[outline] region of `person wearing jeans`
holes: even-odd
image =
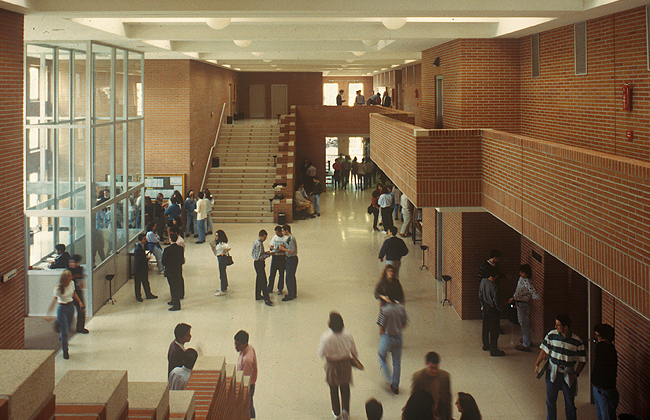
[[[320,217],[320,195],[324,192],[322,183],[320,183],[319,179],[316,175],[313,179],[312,198],[314,209],[314,214]]]
[[[184,205],[184,210],[186,211],[187,219],[185,233],[185,237],[189,237],[193,230],[194,235],[196,238],[198,234],[197,219],[197,214],[195,210],[197,202],[194,197],[194,193],[193,190],[190,190],[187,195]]]
[[[511,303],[516,302],[518,318],[522,332],[522,343],[515,346],[515,350],[530,352],[532,343],[530,326],[529,322],[530,302],[531,299],[540,299],[541,295],[537,292],[531,283],[532,271],[530,264],[524,264],[520,266],[520,275],[515,292],[508,302]]]
[[[285,225],[282,227],[284,236],[287,237],[286,241],[286,245],[279,245],[279,250],[285,252],[287,257],[286,262],[286,278],[287,294],[281,301],[289,301],[297,297],[297,287],[295,274],[297,269],[298,261],[298,254],[297,242],[295,238],[292,234],[290,225]]]
[[[70,270],[63,270],[59,279],[59,283],[54,289],[54,297],[47,313],[51,313],[58,302],[57,318],[60,328],[60,338],[62,349],[64,359],[69,359],[68,346],[68,336],[71,324],[73,319],[75,307],[73,303],[75,300],[82,310],[86,308],[79,298],[75,291],[75,286],[73,280],[73,276]]]
[[[391,390],[395,394],[399,394],[399,387],[401,370],[402,340],[402,330],[406,325],[408,321],[407,315],[404,307],[400,302],[396,301],[394,293],[390,293],[387,297],[389,302],[381,307],[377,323],[379,325],[380,339],[378,352],[380,365],[386,380],[390,385]],[[393,370],[391,375],[387,362],[387,356],[390,351],[392,356]]]
[[[615,331],[613,327],[607,324],[601,324],[594,327],[595,355],[595,360],[593,365],[591,378],[592,388],[598,420],[616,420],[616,411],[619,401],[619,394],[616,388],[617,366],[618,362],[616,349],[613,343],[615,335]]]
[[[215,241],[211,245],[214,253],[217,257],[220,276],[220,287],[215,294],[215,296],[221,296],[226,294],[228,286],[227,271],[227,260],[229,260],[229,252],[231,248],[228,242],[227,236],[223,230],[217,230],[215,234]]]
[[[198,239],[197,244],[201,244],[205,242],[206,229],[207,209],[207,205],[204,199],[204,193],[199,191],[197,205],[195,211],[197,213],[198,227]]]

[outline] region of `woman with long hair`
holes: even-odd
[[[399,279],[395,278],[395,271],[393,265],[387,264],[383,271],[379,281],[376,286],[374,294],[376,299],[380,299],[380,307],[389,302],[388,296],[392,296],[403,305],[405,303],[405,299],[403,289]]]
[[[60,277],[58,285],[54,289],[54,297],[47,313],[51,313],[56,303],[58,303],[57,315],[56,315],[60,328],[60,338],[64,359],[69,359],[68,344],[68,336],[73,318],[75,307],[74,302],[75,300],[82,310],[86,308],[75,291],[75,285],[73,281],[73,276],[70,270],[63,270]]]
[[[421,389],[417,390],[411,395],[403,409],[402,420],[434,420],[434,413],[435,403],[433,398],[429,392]]]
[[[461,414],[460,420],[481,420],[482,418],[479,410],[475,400],[469,393],[459,392],[456,404],[458,410]]]
[[[351,334],[344,329],[344,323],[340,314],[336,312],[331,312],[329,318],[329,329],[324,332],[321,337],[319,349],[319,357],[326,359],[325,372],[326,370],[326,380],[330,388],[330,393],[332,410],[337,419],[346,420],[349,418],[350,405],[350,384],[352,383],[351,360],[353,357],[358,360],[358,354],[354,340]]]
[[[215,234],[215,241],[210,244],[215,255],[218,261],[220,277],[220,288],[216,291],[215,296],[222,296],[226,294],[228,286],[227,271],[227,263],[230,259],[229,251],[232,249],[228,243],[228,238],[223,230],[217,230]]]

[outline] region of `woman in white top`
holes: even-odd
[[[345,330],[343,320],[340,314],[336,312],[330,312],[329,329],[322,334],[319,349],[319,356],[326,359],[325,372],[326,370],[326,380],[330,388],[330,394],[333,413],[337,419],[346,420],[349,418],[350,397],[350,384],[352,383],[351,362],[351,357],[358,358],[358,354],[354,340],[351,334]],[[339,388],[341,393],[342,407],[341,411],[341,403],[339,399]]]
[[[72,274],[70,270],[64,270],[61,274],[59,284],[55,287],[53,300],[47,313],[51,313],[56,303],[58,303],[57,316],[57,320],[60,326],[61,340],[60,338],[64,359],[69,359],[68,346],[68,335],[73,318],[75,305],[72,303],[76,300],[81,309],[85,308],[75,291],[75,287]]]
[[[231,250],[226,234],[223,230],[217,230],[215,234],[215,241],[211,245],[213,251],[218,260],[220,277],[221,284],[220,287],[215,294],[215,296],[221,296],[227,294],[228,282],[226,268],[227,270],[227,263],[230,259],[229,251]]]

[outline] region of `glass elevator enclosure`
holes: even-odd
[[[47,269],[48,259],[55,257],[55,244],[64,244],[70,255],[80,254],[86,275],[86,303],[89,316],[100,308],[108,297],[107,273],[117,275],[112,285],[113,292],[128,279],[129,245],[143,229],[144,217],[143,189],[144,185],[144,131],[143,78],[144,58],[142,53],[93,42],[29,43],[25,45],[25,215],[26,219],[25,250],[29,270],[27,290],[28,314],[38,315],[47,309],[40,306],[52,299],[52,290],[61,272]]]

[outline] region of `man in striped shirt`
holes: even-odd
[[[264,300],[266,305],[273,306],[273,303],[270,299],[266,278],[265,265],[265,259],[271,255],[264,250],[263,242],[267,239],[268,233],[264,230],[260,230],[258,237],[253,246],[251,255],[254,261],[254,266],[256,273],[256,277],[255,296],[256,300]]]
[[[398,395],[401,369],[402,342],[402,329],[406,326],[408,319],[405,309],[400,302],[396,301],[394,292],[388,294],[389,303],[381,307],[380,313],[377,322],[380,332],[380,339],[378,352],[381,368],[388,383],[393,393]],[[387,363],[387,356],[389,352],[392,354],[393,370],[391,379],[390,369]]]
[[[571,332],[571,320],[568,315],[558,315],[555,324],[556,329],[549,332],[544,339],[540,346],[541,350],[535,365],[535,372],[539,371],[541,362],[548,357],[548,368],[546,374],[546,390],[547,420],[557,420],[556,403],[558,394],[561,389],[565,400],[565,412],[567,420],[577,420],[577,411],[575,405],[575,397],[577,390],[577,380],[586,363],[586,353],[584,345],[580,338]]]

